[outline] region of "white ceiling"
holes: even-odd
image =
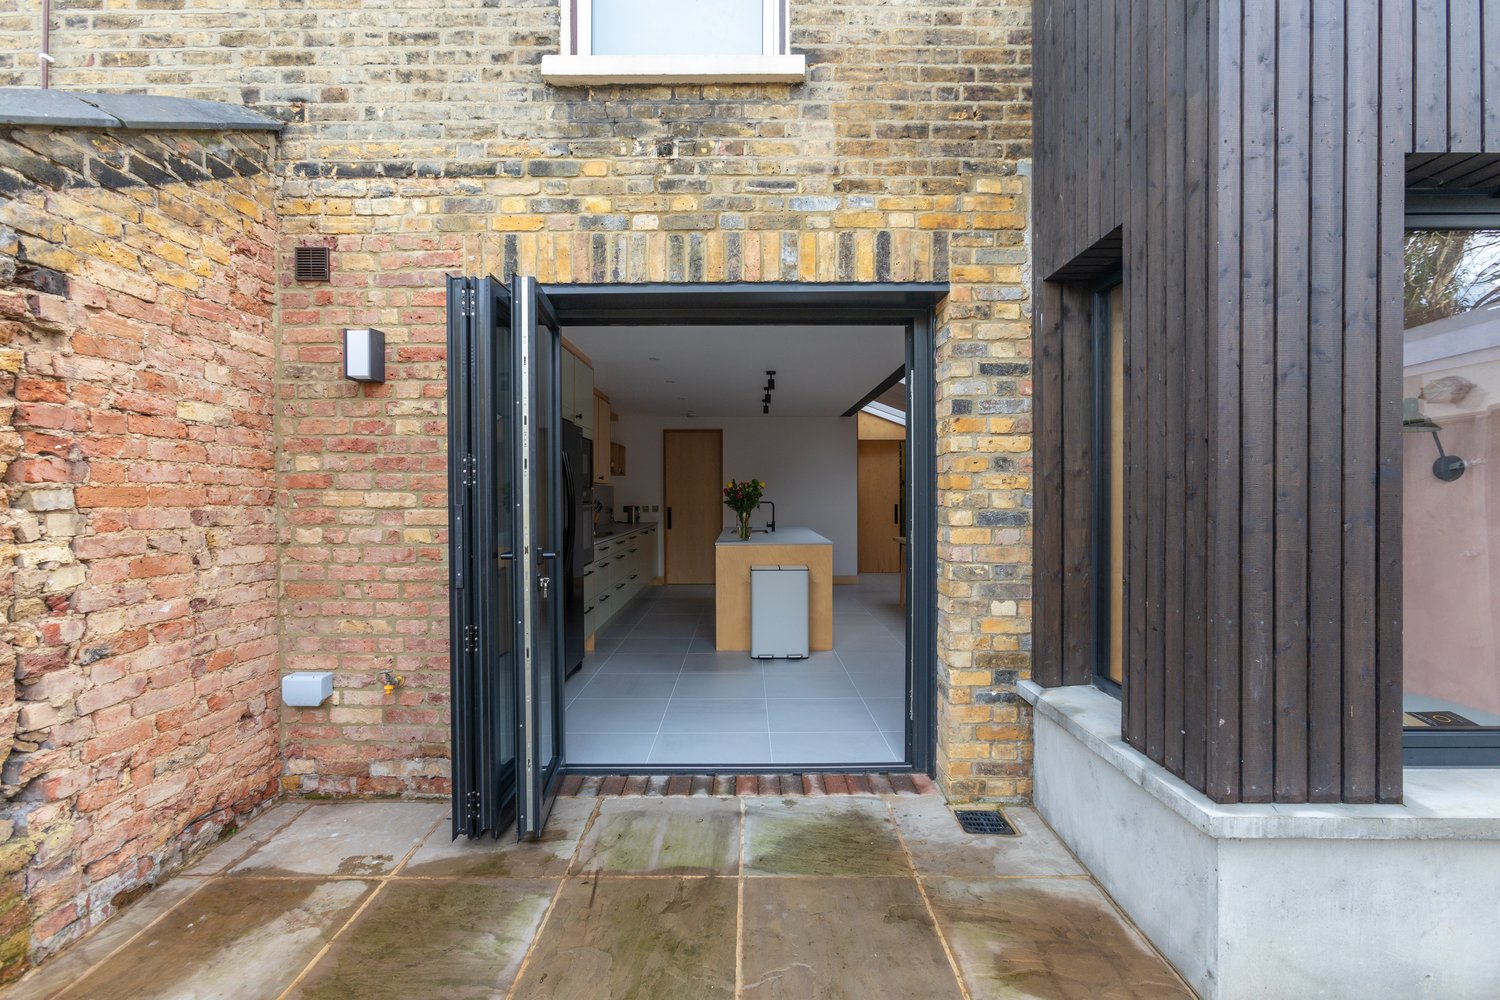
[[[658,326],[654,327],[567,327],[563,336],[593,361],[596,388],[609,396],[613,410],[622,415],[676,416],[691,413],[707,417],[760,415],[767,369],[776,371],[770,415],[780,417],[837,416],[861,400],[904,362],[904,330],[900,327],[846,326]]]

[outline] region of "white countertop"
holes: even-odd
[[[772,533],[753,530],[749,540],[739,540],[736,528],[731,527],[723,530],[716,543],[718,545],[742,545],[746,546],[785,545],[832,545],[831,540],[809,529],[796,527],[781,528]]]

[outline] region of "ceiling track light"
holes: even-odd
[[[776,372],[773,370],[767,370],[766,373],[768,377],[765,388],[767,391],[771,391],[775,389],[775,377]]]

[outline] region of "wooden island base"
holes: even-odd
[[[715,586],[716,620],[715,644],[718,651],[749,651],[751,644],[751,607],[750,570],[753,565],[806,565],[809,572],[809,646],[812,651],[832,650],[833,646],[832,609],[832,544],[825,539],[821,542],[795,543],[798,528],[775,533],[787,536],[787,544],[767,542],[765,535],[754,535],[749,542],[739,542],[730,529],[716,546],[716,573]],[[813,539],[822,537],[806,531]]]

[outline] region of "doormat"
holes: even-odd
[[[1010,836],[1015,836],[1017,832],[1000,811],[996,810],[955,810],[954,814],[965,833]]]
[[[1412,711],[1405,714],[1417,720],[1424,726],[1435,728],[1479,728],[1479,724],[1457,713],[1449,711],[1436,711],[1420,712]]]

